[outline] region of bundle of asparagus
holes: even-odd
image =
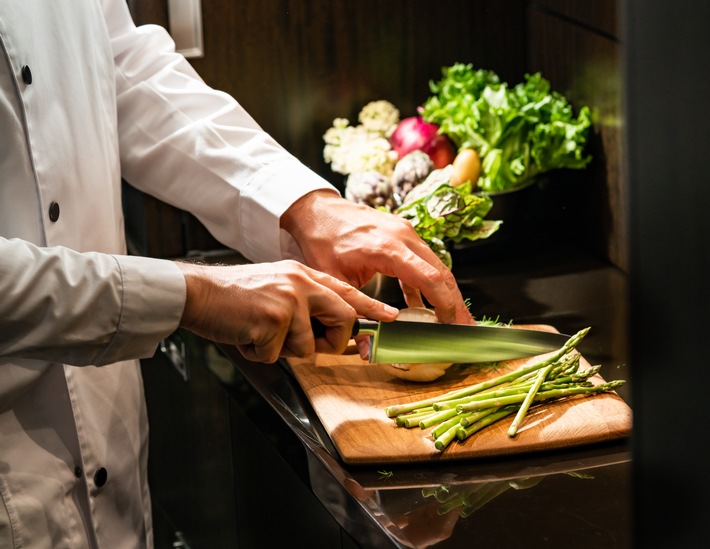
[[[580,355],[575,348],[588,332],[590,328],[585,328],[569,338],[560,349],[514,371],[468,387],[446,393],[442,395],[409,403],[390,406],[385,409],[387,416],[395,419],[397,426],[409,428],[419,426],[422,430],[436,426],[431,433],[436,448],[441,452],[455,439],[462,441],[491,424],[514,414],[514,419],[508,431],[508,436],[515,437],[531,406],[544,402],[579,395],[590,396],[618,389],[625,381],[618,380],[594,385],[589,379],[600,371],[600,365],[580,370]]]

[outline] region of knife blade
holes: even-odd
[[[353,327],[352,336],[360,334],[371,335],[370,344],[369,363],[465,363],[490,362],[530,357],[556,350],[563,346],[570,336],[559,333],[501,326],[489,326],[402,321],[381,322],[365,319],[357,319]],[[312,319],[314,334],[318,337],[324,335],[325,327],[316,319]]]

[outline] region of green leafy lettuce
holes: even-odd
[[[438,185],[433,191],[412,201],[407,201],[397,210],[397,214],[410,222],[418,234],[442,260],[449,267],[453,266],[451,256],[445,244],[446,240],[456,243],[466,240],[474,240],[487,238],[497,230],[502,222],[483,219],[492,207],[492,199],[486,195],[477,195],[472,193],[471,183],[454,187],[446,183]]]
[[[525,76],[525,80],[511,88],[490,70],[474,70],[472,65],[458,63],[443,69],[443,78],[438,82],[429,82],[432,94],[423,105],[421,114],[424,120],[438,124],[441,132],[449,136],[459,148],[475,148],[482,160],[482,172],[476,190],[492,193],[520,188],[540,174],[554,169],[565,168],[579,169],[585,167],[591,159],[584,151],[591,125],[591,114],[588,107],[582,107],[576,117],[571,106],[564,96],[551,90],[549,82],[538,73]]]

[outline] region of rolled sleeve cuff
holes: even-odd
[[[177,329],[183,312],[186,298],[186,286],[184,276],[179,268],[171,261],[151,258],[127,256],[114,256],[120,268],[122,287],[122,302],[121,315],[116,332],[100,363],[106,364],[121,360],[128,356],[139,358],[146,358],[153,355],[159,342]]]
[[[242,191],[240,216],[242,220],[242,232],[246,246],[245,255],[254,261],[274,261],[297,256],[297,247],[289,234],[280,229],[280,217],[296,200],[315,190],[330,190],[337,193],[337,189],[296,159],[291,158],[267,166],[260,170]]]

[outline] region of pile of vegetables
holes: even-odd
[[[530,408],[544,402],[563,399],[578,395],[592,396],[619,388],[625,382],[621,380],[595,384],[589,379],[600,371],[599,365],[580,370],[580,355],[575,348],[588,332],[590,328],[585,328],[569,338],[561,348],[513,371],[474,385],[446,393],[440,396],[387,407],[385,411],[387,416],[394,419],[397,426],[408,428],[432,429],[431,433],[436,449],[442,452],[455,440],[463,441],[488,426],[504,418],[515,415],[508,431],[508,437],[515,437]]]
[[[459,149],[474,148],[482,160],[482,173],[477,185],[480,191],[491,193],[520,188],[540,174],[560,168],[577,169],[586,167],[592,158],[584,152],[591,123],[590,108],[583,106],[576,117],[571,106],[565,97],[550,89],[550,83],[539,74],[525,75],[524,81],[512,87],[501,81],[493,71],[473,69],[472,65],[459,63],[443,69],[442,80],[430,83],[431,95],[421,109],[422,120],[439,125],[441,132],[449,137]]]
[[[488,238],[500,228],[501,221],[487,220],[496,193],[524,187],[538,175],[553,169],[585,167],[591,159],[584,151],[591,122],[589,107],[583,107],[576,118],[567,99],[550,89],[550,84],[540,74],[526,75],[524,82],[510,88],[490,70],[473,70],[472,66],[459,63],[443,69],[443,78],[438,82],[430,82],[431,95],[419,109],[417,115],[400,119],[400,111],[387,100],[372,101],[363,107],[354,126],[345,118],[337,118],[324,135],[324,158],[333,171],[346,175],[345,197],[349,200],[393,213],[410,221],[418,233],[450,268],[451,258],[445,243]]]
[[[484,219],[492,207],[492,199],[488,196],[473,193],[473,183],[480,173],[480,164],[476,151],[468,150],[455,154],[452,142],[446,137],[437,133],[438,127],[424,123],[418,118],[399,119],[399,111],[389,102],[381,100],[369,103],[359,112],[358,125],[352,127],[347,119],[336,119],[324,136],[325,143],[324,156],[334,171],[346,175],[345,197],[351,201],[387,211],[409,220],[419,235],[448,267],[453,265],[446,243],[487,238],[499,228],[501,222]]]

